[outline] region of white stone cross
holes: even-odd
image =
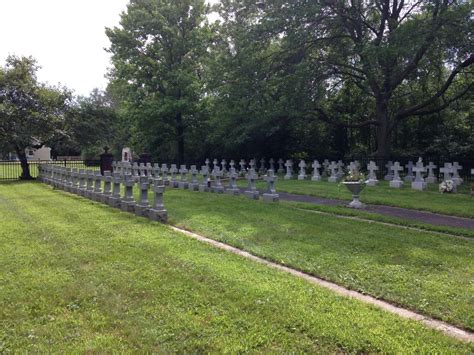
[[[377,179],[376,174],[375,172],[379,170],[379,169],[375,162],[371,160],[367,166],[367,170],[369,171],[369,180],[375,180]]]
[[[305,170],[306,164],[304,160],[301,160],[298,166],[300,167],[300,171],[298,176],[298,180],[304,180],[306,176],[306,172]]]
[[[451,163],[445,163],[443,168],[440,168],[440,171],[443,175],[443,180],[446,181],[451,179],[451,174],[453,171],[453,169]]]
[[[423,179],[422,173],[426,172],[426,166],[425,168],[422,161],[418,161],[415,167],[412,167],[412,171],[414,171],[416,175],[415,180],[415,182],[424,182],[424,177]]]
[[[336,169],[338,168],[338,164],[336,162],[332,161],[329,165],[328,168],[329,168],[331,172],[331,176],[336,176]]]
[[[405,169],[401,166],[400,166],[399,162],[396,161],[392,166],[391,169],[393,172],[393,180],[396,181],[400,180],[399,172],[404,170]]]

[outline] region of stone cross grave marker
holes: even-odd
[[[163,198],[165,187],[161,179],[155,178],[153,181],[152,192],[153,190],[153,197],[154,195],[152,207],[148,211],[148,216],[151,220],[156,221],[160,221],[166,224],[167,218],[167,210],[166,210],[163,202]]]
[[[330,175],[328,179],[328,182],[334,182],[332,183],[338,182],[339,178],[336,171],[338,167],[338,164],[334,161],[333,161],[329,164],[328,168],[330,171]]]
[[[236,180],[238,176],[238,175],[234,167],[231,167],[229,173],[229,184],[228,188],[226,188],[225,192],[229,194],[235,195],[239,195],[240,193],[240,191],[238,187],[237,188]]]
[[[224,192],[224,188],[221,182],[221,177],[223,176],[223,172],[220,170],[218,166],[216,166],[213,172],[213,176],[215,180],[214,182],[214,186],[212,188],[212,192],[218,193],[222,193]]]
[[[367,166],[367,171],[368,169],[369,173],[368,179],[366,184],[369,186],[375,186],[378,184],[378,180],[376,175],[376,171],[380,170],[379,169],[375,162],[371,160]]]
[[[414,181],[413,169],[414,165],[412,161],[409,161],[405,166],[407,169],[407,173],[405,177],[404,176],[404,181],[406,182],[410,182]]]
[[[265,164],[266,162],[264,158],[263,157],[260,161],[260,168],[259,170],[260,174],[264,174],[266,170],[266,166]]]
[[[278,172],[279,174],[283,174],[285,171],[283,166],[284,162],[283,159],[280,158],[278,161]]]
[[[278,178],[274,173],[274,170],[270,169],[267,171],[267,175],[263,178],[267,183],[267,188],[266,192],[262,195],[264,201],[267,202],[278,202],[279,200],[279,196],[276,192],[275,185],[275,183]]]
[[[199,185],[197,179],[198,169],[197,171],[196,165],[191,165],[190,169],[191,177],[191,181],[189,185],[189,189],[192,191],[198,191],[199,189]]]
[[[123,184],[125,188],[123,197],[121,200],[120,204],[120,208],[124,211],[133,213],[135,209],[135,203],[133,195],[133,188],[135,184],[135,182],[132,176],[130,175],[124,175],[123,178],[124,176]]]
[[[239,163],[240,167],[240,176],[245,176],[246,172],[246,161],[243,159],[241,159]]]
[[[227,164],[226,159],[222,159],[221,164],[222,169],[221,169],[223,176],[225,176],[227,172]]]
[[[337,173],[338,180],[341,180],[343,178],[344,174],[344,162],[343,164],[342,160],[339,160],[337,164],[338,168]]]
[[[189,183],[188,185],[187,176],[188,170],[186,167],[186,165],[181,165],[179,171],[181,178],[179,182],[178,183],[178,187],[181,189],[188,189]]]
[[[319,169],[321,166],[321,164],[317,161],[319,160],[314,160],[314,162],[312,164],[313,172],[311,180],[314,181],[319,181],[321,180],[321,176],[319,170]]]
[[[445,163],[443,168],[440,168],[440,173],[444,174],[443,175],[443,181],[451,180],[451,175],[453,170],[452,168],[452,164],[450,163]]]
[[[165,186],[170,184],[170,182],[168,176],[169,168],[168,170],[167,164],[162,164],[161,168],[163,183]]]
[[[269,163],[269,169],[275,171],[274,164],[275,166],[275,160],[272,158],[270,158]]]
[[[136,215],[144,217],[148,217],[148,211],[151,207],[149,203],[148,196],[149,179],[145,176],[141,176],[139,180],[139,184],[138,185],[140,191],[139,198],[139,199],[135,206],[135,211],[134,211]]]
[[[178,188],[177,174],[178,172],[177,165],[175,164],[171,164],[170,173],[172,174],[171,181],[170,183],[173,188]]]
[[[117,208],[120,207],[121,198],[120,194],[121,190],[120,187],[122,180],[120,173],[116,172],[114,172],[112,177],[112,181],[113,185],[112,188],[112,193],[109,197],[107,202],[109,206]]]
[[[389,160],[385,166],[387,170],[387,174],[384,176],[384,180],[389,181],[393,180],[394,177],[392,168],[393,164],[393,162]]]
[[[101,202],[106,204],[107,203],[109,198],[111,195],[112,176],[111,171],[104,171],[104,178],[103,176],[104,183],[104,187],[103,192],[101,198]]]
[[[292,173],[293,162],[291,160],[287,160],[285,164],[286,169],[286,173],[284,177],[285,180],[289,180],[292,179],[293,171]]]
[[[199,191],[202,192],[208,192],[210,191],[209,180],[209,169],[207,165],[203,165],[202,167],[201,165],[201,170],[202,180],[200,184],[199,185]]]
[[[392,166],[391,169],[393,172],[393,179],[390,181],[389,186],[393,188],[399,188],[403,187],[403,181],[400,179],[399,172],[404,170],[402,166],[400,166],[400,163],[396,161]]]
[[[306,166],[306,162],[303,160],[301,160],[298,166],[299,166],[300,169],[298,177],[298,180],[304,180],[306,177],[306,169],[305,171]]]
[[[248,189],[243,193],[249,198],[254,199],[258,199],[259,197],[259,192],[256,188],[255,182],[258,177],[254,169],[252,167],[247,174],[248,185]]]
[[[463,183],[463,179],[461,178],[459,174],[459,170],[462,170],[463,167],[457,162],[453,162],[452,165],[452,179],[456,186],[458,186],[462,184]]]
[[[434,173],[434,169],[438,168],[437,167],[434,163],[430,161],[428,165],[426,167],[428,171],[428,175],[426,179],[425,179],[427,183],[437,183],[437,178]]]
[[[419,158],[418,162],[417,162],[415,167],[412,168],[412,171],[416,173],[414,181],[411,184],[412,189],[419,190],[425,190],[427,185],[423,178],[422,173],[426,172],[426,168],[423,163],[421,158]]]

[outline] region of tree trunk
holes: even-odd
[[[176,117],[177,125],[177,134],[178,154],[178,163],[180,164],[184,164],[184,127],[181,113],[178,113]]]
[[[22,170],[20,177],[21,180],[29,180],[33,179],[30,174],[30,171],[28,162],[25,151],[26,150],[17,148],[16,151],[18,157],[20,161],[20,163]]]
[[[391,131],[389,126],[388,111],[388,100],[377,98],[376,107],[376,119],[378,123],[376,132],[376,136],[377,150],[375,154],[377,158],[388,158],[390,154],[391,149],[390,144],[390,135]]]

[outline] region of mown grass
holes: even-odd
[[[362,209],[354,209],[341,206],[331,206],[297,202],[281,201],[281,203],[301,210],[314,211],[332,214],[336,216],[340,216],[353,217],[376,222],[392,224],[402,227],[407,227],[416,228],[428,231],[443,233],[470,238],[474,238],[474,230],[472,229],[446,226],[441,226],[424,223],[413,220],[406,219],[384,215],[366,211]]]
[[[287,204],[266,204],[260,201],[253,201],[246,198],[168,189],[165,195],[171,223],[195,231],[213,239],[221,241],[274,261],[335,282],[346,287],[372,295],[420,312],[469,329],[474,329],[473,297],[474,291],[474,254],[473,241],[395,227],[316,214],[298,210]]]
[[[344,298],[291,276],[195,241],[172,231],[165,226],[77,197],[52,190],[44,185],[32,183],[0,184],[0,319],[0,352],[296,352],[343,353],[368,352],[403,353],[409,352],[468,353],[474,351],[473,345],[456,341],[413,321],[408,321],[353,300]],[[172,193],[177,196],[185,197],[185,193]]]
[[[470,187],[470,183],[465,183],[458,189],[459,193],[453,194],[441,194],[438,190],[438,184],[429,184],[427,191],[422,191],[412,190],[409,183],[405,183],[405,187],[401,189],[390,188],[387,181],[380,181],[378,186],[374,187],[366,187],[361,194],[361,201],[370,204],[378,204],[433,212],[464,217],[474,218],[474,200],[469,191]],[[277,191],[328,198],[351,200],[351,194],[347,188],[341,184],[337,183],[332,183],[325,181],[315,182],[308,180],[301,181],[297,180],[285,180],[280,176],[276,186]],[[259,180],[257,187],[263,189],[266,187],[265,182]],[[240,179],[239,186],[246,187],[246,182]]]

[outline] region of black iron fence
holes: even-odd
[[[43,161],[37,160],[32,160],[28,162],[30,174],[33,178],[36,178],[38,174],[38,164],[48,164],[71,168],[85,169],[89,169],[98,170],[100,167],[100,160],[47,160]],[[19,161],[0,160],[0,180],[18,180],[22,173],[22,169],[21,165]]]

